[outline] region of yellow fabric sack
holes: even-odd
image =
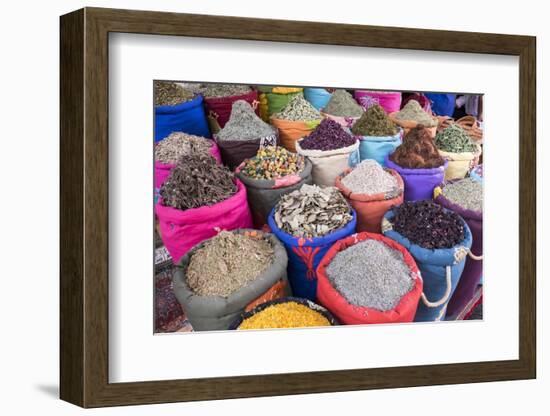
[[[444,158],[448,160],[448,165],[445,174],[445,180],[461,179],[466,177],[467,173],[478,163],[481,152],[481,147],[477,145],[478,150],[475,152],[452,153],[439,150],[440,155]]]

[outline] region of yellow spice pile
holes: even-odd
[[[284,303],[276,304],[268,307],[245,320],[241,324],[238,328],[239,330],[254,329],[291,328],[326,326],[330,326],[330,322],[323,315],[318,312],[313,310],[306,306],[295,302],[286,302]]]

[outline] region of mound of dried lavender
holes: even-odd
[[[250,92],[251,88],[246,85],[232,84],[223,84],[211,83],[202,88],[202,94],[206,97],[224,97],[240,95],[246,94]]]
[[[399,130],[395,123],[389,118],[383,108],[378,104],[374,104],[368,108],[352,127],[351,132],[356,135],[361,136],[372,136],[376,137],[393,136],[397,134]]]
[[[323,112],[332,115],[342,117],[360,117],[363,113],[363,109],[356,101],[350,93],[345,90],[341,89],[337,89],[332,95],[329,101],[323,110]]]
[[[212,141],[210,139],[181,132],[172,132],[169,136],[157,143],[154,150],[155,160],[167,164],[175,163],[178,160],[183,156],[198,153],[208,154],[212,145]]]
[[[452,124],[442,131],[437,133],[435,137],[435,143],[438,148],[443,151],[452,153],[471,152],[476,152],[478,148],[475,142],[471,138],[465,130],[456,124]]]
[[[434,168],[444,165],[444,159],[440,154],[429,132],[421,124],[417,127],[412,129],[404,136],[403,141],[389,157],[391,161],[404,168]]]
[[[464,223],[460,216],[452,211],[446,210],[438,204],[425,200],[412,202],[405,202],[394,209],[393,229],[411,241],[412,243],[428,249],[439,249],[450,248],[463,241],[465,236]]]
[[[348,174],[342,178],[342,184],[354,193],[358,193],[362,194],[371,195],[382,193],[386,194],[390,193],[394,194],[398,194],[399,192],[397,179],[391,174],[386,171],[376,160],[366,159],[360,163]]]
[[[300,94],[294,96],[282,110],[274,115],[274,118],[279,119],[293,121],[302,121],[317,120],[322,118],[320,112],[314,107]]]
[[[327,276],[335,289],[352,305],[374,308],[381,311],[386,311],[395,308],[403,296],[411,290],[414,285],[410,270],[404,261],[402,253],[389,247],[385,244],[376,240],[365,240],[347,248],[336,255],[326,269]]]
[[[189,91],[181,86],[173,82],[159,81],[154,81],[154,98],[155,106],[175,105],[192,100],[194,96],[193,92]]]
[[[356,143],[357,139],[345,131],[340,124],[333,120],[327,119],[323,119],[319,125],[306,137],[299,142],[300,148],[308,150],[321,150],[325,151],[338,149],[350,146]]]
[[[195,251],[190,260],[186,275],[187,283],[193,292],[201,296],[218,296],[227,297],[257,278],[274,262],[274,251],[269,240],[259,233],[254,233],[247,235],[222,230],[218,235],[210,239],[200,248]]]
[[[175,167],[171,170],[170,174],[160,189],[160,196],[163,205],[183,210],[216,204],[227,199],[236,193],[237,189],[233,181],[233,175],[228,168],[217,163],[211,155],[203,154],[186,155],[179,159]]]
[[[445,185],[442,190],[442,195],[450,201],[458,205],[462,208],[478,212],[481,212],[483,208],[483,184],[470,178],[466,178]]]
[[[275,129],[258,117],[249,103],[243,100],[238,100],[233,103],[230,117],[224,128],[220,130],[216,136],[218,140],[249,140],[272,136],[276,134]]]
[[[432,127],[437,126],[437,119],[429,114],[423,110],[418,101],[411,99],[406,104],[399,112],[395,113],[394,117],[398,120],[409,121],[414,121],[427,127]]]
[[[343,227],[353,218],[348,203],[339,191],[333,187],[321,188],[315,185],[304,184],[301,188],[281,197],[275,208],[274,219],[278,227],[287,233],[296,237],[303,237],[307,238],[323,236]]]

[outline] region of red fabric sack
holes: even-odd
[[[224,97],[209,97],[204,99],[207,117],[209,122],[212,133],[216,133],[225,126],[230,117],[233,103],[239,100],[244,100],[250,104],[258,116],[260,115],[258,92],[252,89],[249,93],[239,95]]]
[[[336,242],[326,253],[317,267],[317,301],[332,313],[343,323],[348,325],[361,324],[393,323],[412,322],[414,318],[423,288],[423,282],[418,268],[415,261],[411,255],[403,246],[388,238],[374,233],[362,232],[347,237]],[[326,273],[326,269],[337,253],[351,246],[369,239],[373,239],[381,242],[403,254],[404,261],[408,265],[415,283],[411,291],[404,295],[394,309],[386,311],[381,311],[367,307],[352,305],[333,287]]]

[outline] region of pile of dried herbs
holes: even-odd
[[[352,305],[372,308],[382,311],[394,309],[404,295],[410,291],[414,285],[410,270],[403,258],[402,253],[377,240],[369,239],[360,242],[347,248],[336,255],[326,269],[327,276],[335,289]]]
[[[258,117],[249,103],[243,100],[238,100],[233,103],[230,117],[228,121],[222,129],[218,132],[216,136],[218,140],[249,140],[272,136],[276,134],[275,129]]]
[[[460,216],[454,212],[445,209],[439,205],[430,201],[422,200],[423,201],[405,202],[399,206],[394,208],[393,229],[411,241],[412,243],[428,249],[444,249],[453,247],[465,239],[464,223]]]
[[[227,199],[236,193],[237,189],[233,181],[233,175],[228,168],[217,163],[215,159],[210,155],[200,153],[181,157],[160,189],[160,195],[163,205],[181,210],[213,205]]]
[[[307,238],[323,236],[343,227],[353,219],[350,207],[340,192],[334,187],[321,188],[315,185],[304,184],[301,188],[281,197],[275,209],[274,220],[278,227],[287,233],[295,237],[302,237]]]
[[[200,136],[196,136],[181,132],[173,132],[166,138],[157,143],[154,150],[155,160],[167,164],[174,163],[182,157],[181,156],[199,153],[209,154],[212,144],[211,140]]]
[[[204,245],[192,254],[186,274],[187,285],[199,296],[218,296],[227,297],[248,284],[264,272],[273,264],[274,252],[272,245],[263,233],[252,232],[247,235],[225,231],[221,231],[218,235],[206,241]]]
[[[465,178],[455,182],[449,183],[443,187],[442,194],[445,198],[465,209],[472,210],[472,211],[481,212],[483,208],[483,184],[470,178]]]
[[[154,98],[155,106],[164,106],[169,105],[171,106],[176,105],[192,100],[194,97],[194,93],[173,82],[161,81],[154,81]]]
[[[360,117],[363,113],[363,109],[356,101],[350,93],[345,90],[341,89],[337,89],[332,95],[329,101],[323,110],[323,112],[332,115],[342,117]]]
[[[404,168],[433,168],[443,166],[444,160],[440,154],[428,130],[421,125],[412,129],[404,136],[403,141],[389,157],[391,161]]]
[[[294,328],[307,327],[330,326],[330,322],[320,313],[304,305],[294,302],[285,302],[272,305],[253,315],[245,320],[239,325],[238,330],[262,329],[281,328]]]
[[[295,95],[281,111],[273,116],[274,118],[279,119],[293,121],[303,121],[318,120],[322,118],[320,112],[307,101],[301,94]]]
[[[368,108],[362,116],[356,122],[351,129],[352,133],[359,136],[371,136],[378,137],[393,136],[397,134],[399,130],[397,126],[387,115],[383,108],[378,104],[374,104]]]
[[[438,148],[443,151],[452,153],[475,152],[478,150],[478,146],[471,138],[465,130],[456,124],[452,124],[442,131],[437,133],[435,137],[435,143]]]
[[[299,142],[300,148],[308,150],[321,150],[325,151],[338,149],[350,146],[356,143],[357,139],[345,131],[340,124],[333,120],[328,119],[324,119],[310,134]]]
[[[393,175],[389,173],[375,160],[369,159],[365,159],[360,163],[348,174],[342,178],[342,184],[347,188],[354,193],[372,195],[382,193],[395,197],[401,192],[398,186],[397,180]]]
[[[206,97],[221,97],[236,96],[245,94],[250,93],[251,89],[248,85],[230,84],[221,84],[213,83],[211,84],[206,84],[201,90],[202,94]]]
[[[425,111],[424,111],[417,100],[411,99],[407,103],[400,111],[394,114],[394,116],[397,120],[408,121],[414,121],[427,127],[435,127],[438,123],[436,118],[430,115]]]
[[[241,172],[251,178],[271,180],[301,172],[304,168],[306,159],[302,156],[291,152],[282,147],[276,146],[267,146],[259,149],[255,157],[246,160]]]

